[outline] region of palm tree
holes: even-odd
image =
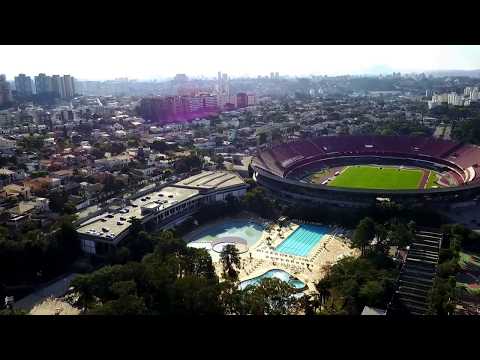
[[[239,255],[238,250],[234,245],[229,244],[224,246],[220,255],[220,259],[222,264],[224,277],[228,278],[234,281],[238,279],[238,274],[234,267],[239,268],[241,264]]]
[[[320,301],[320,305],[324,305],[329,297],[330,296],[329,285],[326,281],[321,281],[317,283],[316,288],[318,292],[318,296]]]

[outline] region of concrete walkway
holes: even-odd
[[[78,274],[72,273],[48,285],[21,299],[14,304],[14,309],[21,309],[29,311],[37,304],[42,302],[46,299],[50,297],[57,298],[63,296],[67,292],[71,282]]]

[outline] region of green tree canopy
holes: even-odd
[[[354,233],[352,241],[352,246],[361,250],[361,254],[364,255],[370,243],[373,239],[375,235],[375,222],[370,218],[368,217],[361,220],[357,226]]]
[[[229,245],[224,246],[221,252],[220,256],[220,260],[222,264],[224,277],[233,280],[238,280],[238,274],[236,268],[239,268],[241,263],[239,253],[237,248],[233,245],[227,244]]]

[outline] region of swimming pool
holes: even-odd
[[[312,225],[302,224],[286,239],[279,245],[274,249],[278,252],[299,256],[307,256],[315,245],[321,240],[326,233],[328,233],[328,229],[324,227]]]
[[[250,247],[260,239],[265,227],[264,225],[247,219],[237,219],[235,220],[230,220],[208,227],[199,233],[194,235],[192,242],[197,243],[210,243],[220,238],[233,237],[238,237],[245,240]]]
[[[286,282],[295,289],[299,290],[305,288],[305,283],[297,279],[292,276],[287,272],[279,269],[273,269],[261,275],[251,279],[243,281],[239,284],[239,288],[242,290],[250,285],[255,285],[259,284],[262,279],[267,278],[276,278]]]

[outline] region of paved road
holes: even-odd
[[[43,301],[49,297],[55,297],[55,298],[63,296],[67,291],[70,286],[71,281],[79,274],[73,273],[74,274],[69,274],[53,283],[48,285],[25,297],[14,303],[14,308],[21,309],[29,311],[37,304]]]

